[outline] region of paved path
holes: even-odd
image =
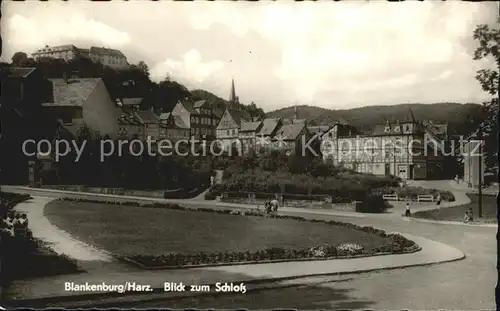
[[[205,199],[205,194],[210,191],[210,187],[207,188],[207,189],[194,198],[188,200],[200,201],[204,201]],[[221,170],[215,170],[215,176],[214,180],[215,184],[221,183],[222,179],[223,171]]]
[[[372,216],[366,217],[347,217],[339,220],[421,236],[447,244],[462,250],[467,256],[466,260],[430,267],[423,267],[363,274],[355,276],[348,276],[349,281],[341,283],[333,282],[323,279],[323,283],[316,280],[300,289],[301,296],[285,290],[260,292],[257,297],[247,293],[243,296],[226,295],[217,297],[217,303],[206,298],[198,297],[195,303],[191,299],[174,305],[168,304],[173,307],[185,307],[195,305],[202,307],[234,307],[236,300],[238,306],[253,308],[283,307],[283,302],[288,301],[290,306],[301,306],[305,308],[356,308],[360,306],[379,309],[437,309],[441,308],[470,309],[493,308],[493,288],[496,282],[495,258],[496,248],[494,235],[495,231],[490,228],[455,226],[442,226],[438,224],[401,221],[401,218]],[[299,212],[295,209],[294,213],[309,216],[313,213],[315,218],[337,219],[339,215],[332,213],[323,216],[315,211]],[[214,278],[221,277],[220,273],[225,274],[224,280],[238,271],[223,271],[211,268],[202,273],[215,273]],[[349,294],[344,297],[338,298],[338,291]],[[261,305],[265,302],[274,302],[279,305]],[[154,304],[144,304],[138,307],[154,306]],[[188,270],[184,270],[183,274],[185,278]],[[474,283],[474,289],[469,288]],[[280,211],[286,213],[286,209]],[[58,196],[57,192],[52,195]]]
[[[59,254],[65,254],[77,260],[84,261],[111,261],[111,256],[106,252],[90,246],[74,238],[68,233],[51,224],[49,220],[44,215],[43,211],[46,204],[55,199],[44,197],[34,197],[34,199],[18,204],[15,208],[17,211],[26,213],[29,220],[29,226],[33,233],[34,237],[46,242],[49,243],[49,247]]]

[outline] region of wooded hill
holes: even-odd
[[[410,108],[416,120],[430,120],[436,123],[449,123],[449,134],[461,134],[468,133],[477,126],[477,122],[485,115],[481,105],[475,104],[443,103],[437,103],[435,104],[406,104],[387,106],[369,106],[344,110],[333,110],[311,106],[297,106],[298,117],[310,120],[313,125],[331,124],[336,121],[345,121],[363,131],[370,131],[375,125],[384,123],[388,120],[392,121],[399,120],[408,120],[410,117]],[[293,118],[295,113],[295,107],[287,107],[267,113],[267,116],[272,117]]]

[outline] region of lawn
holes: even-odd
[[[130,206],[61,201],[53,201],[46,206],[44,213],[53,224],[70,233],[76,238],[106,250],[118,256],[149,255],[167,254],[171,252],[189,254],[201,252],[251,252],[275,247],[288,248],[298,248],[322,245],[338,245],[344,243],[356,243],[369,250],[391,242],[390,238],[384,238],[358,230],[320,223],[287,219],[276,219],[261,217],[237,216],[204,212],[197,212],[166,209],[144,208]]]
[[[424,211],[417,212],[412,215],[415,217],[436,220],[463,221],[466,211],[471,207],[475,218],[477,219],[478,215],[478,195],[474,194],[467,194],[471,200],[471,203],[464,205],[456,207],[443,208],[434,210]],[[497,200],[496,196],[488,195],[483,195],[483,202],[482,206],[483,214],[482,220],[496,221],[497,205]]]

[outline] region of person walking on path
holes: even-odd
[[[456,183],[459,184],[459,178],[458,174],[454,176],[456,177],[454,178]]]
[[[410,207],[410,203],[408,201],[406,204],[405,217],[410,217],[411,215]]]
[[[437,199],[437,204],[436,202],[437,206],[440,206],[441,200],[441,196],[442,195],[438,194]]]

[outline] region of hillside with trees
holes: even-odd
[[[46,78],[63,78],[65,73],[68,77],[74,76],[82,78],[102,78],[113,98],[122,97],[144,97],[143,108],[146,109],[153,107],[159,111],[166,112],[171,111],[178,101],[187,100],[207,100],[220,110],[224,110],[227,106],[228,102],[212,93],[204,90],[189,90],[183,85],[175,81],[167,74],[164,80],[158,83],[151,81],[148,66],[142,61],[126,70],[116,70],[91,61],[90,59],[82,57],[67,62],[63,59],[43,58],[36,61],[28,56],[25,52],[17,52],[13,55],[11,64],[0,64],[4,67],[12,66],[21,67],[35,67],[39,69]],[[253,117],[257,117],[264,116],[264,112],[253,103],[249,104],[241,104],[241,109],[246,111]]]

